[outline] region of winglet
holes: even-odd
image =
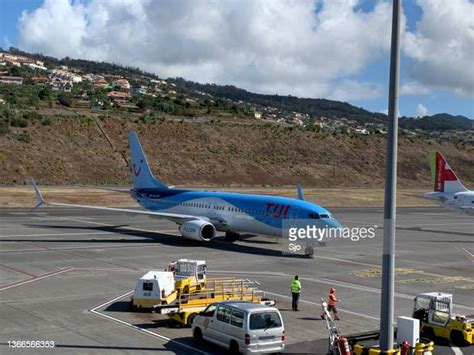
[[[305,200],[301,184],[299,184],[297,185],[297,189],[298,199],[301,200]]]
[[[35,210],[44,204],[46,204],[46,202],[43,197],[33,177],[32,178],[32,185],[34,189],[35,193],[36,203],[34,207],[30,210],[33,211]]]

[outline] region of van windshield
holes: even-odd
[[[250,329],[253,330],[273,328],[277,328],[282,326],[280,315],[276,312],[268,311],[270,312],[264,312],[254,313],[250,315],[249,326]]]

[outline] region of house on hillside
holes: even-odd
[[[8,76],[0,76],[0,82],[3,83],[11,84],[22,85],[23,83],[23,79],[22,77]]]
[[[17,56],[16,59],[17,62],[21,64],[34,64],[35,62],[35,60],[31,58],[23,56]]]
[[[119,78],[115,78],[112,82],[112,87],[117,88],[117,87],[120,88],[127,90],[131,89],[130,88],[130,84],[127,79],[121,78],[121,77]]]
[[[33,63],[26,63],[25,65],[31,69],[36,70],[40,70],[44,71],[48,69],[44,66]]]
[[[130,90],[131,94],[135,96],[135,95],[139,95],[146,94],[147,92],[147,87],[142,85],[143,86],[136,87],[132,87]]]
[[[83,78],[79,75],[60,69],[53,69],[50,74],[51,79],[52,78],[58,78],[62,80],[67,81],[74,83],[81,82]]]
[[[112,91],[107,94],[107,97],[115,102],[119,103],[123,103],[128,101],[130,99],[131,95],[128,93],[116,91]]]
[[[368,135],[369,133],[369,131],[365,128],[356,128],[355,131],[356,134],[364,135]]]
[[[71,92],[73,87],[73,83],[70,81],[62,79],[58,77],[55,77],[51,79],[50,83],[49,83],[51,88],[55,91],[66,92]]]
[[[108,88],[109,86],[108,82],[105,79],[101,78],[103,79],[98,79],[93,82],[93,84],[95,87],[104,88]]]

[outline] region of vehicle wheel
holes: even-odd
[[[195,318],[197,315],[197,313],[193,313],[188,316],[186,324],[188,327],[192,327],[193,322]]]
[[[238,233],[232,232],[226,232],[225,236],[226,240],[230,242],[234,242],[238,240],[240,235]]]
[[[234,340],[231,340],[230,344],[229,345],[229,352],[232,354],[240,354],[239,347],[238,343]]]
[[[426,338],[434,341],[435,339],[435,334],[433,328],[429,327],[424,327],[421,333],[422,333],[422,336]]]
[[[204,342],[201,329],[199,328],[195,328],[193,332],[193,337],[196,343],[201,344]]]
[[[452,343],[456,345],[463,346],[465,342],[462,332],[461,332],[457,330],[453,330],[450,334],[450,339]]]

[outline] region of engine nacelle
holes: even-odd
[[[201,241],[205,241],[207,242],[213,239],[215,236],[216,231],[214,225],[208,222],[201,220],[192,220],[184,223],[180,225],[179,230],[181,234],[184,238]]]

